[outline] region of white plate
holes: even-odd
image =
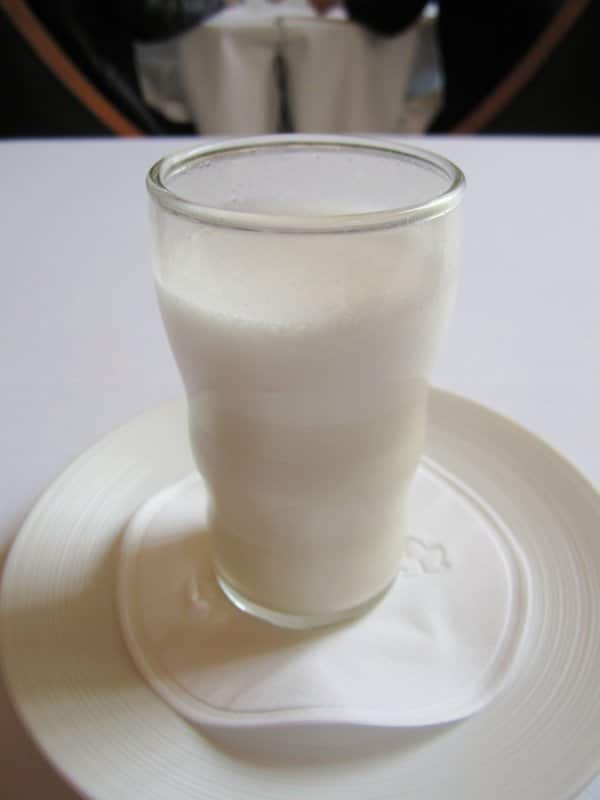
[[[589,484],[554,451],[516,425],[466,400],[436,391],[431,394],[428,456],[482,498],[517,536],[531,576],[529,615],[512,681],[493,703],[466,721],[416,730],[373,729],[325,725],[307,728],[202,731],[185,722],[148,687],[135,669],[122,642],[115,607],[116,566],[120,534],[131,513],[146,497],[192,471],[183,406],[171,405],[146,414],[113,433],[82,456],[47,490],[26,521],[7,562],[1,600],[4,661],[8,683],[25,724],[52,762],[85,795],[99,800],[119,798],[203,798],[215,800],[298,798],[381,800],[385,798],[487,798],[525,797],[563,800],[576,794],[600,768],[600,498]]]

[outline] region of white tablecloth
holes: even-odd
[[[259,2],[230,7],[183,35],[164,43],[136,45],[135,54],[140,85],[146,102],[174,121],[192,121],[203,134],[256,134],[274,132],[286,127],[298,132],[397,132],[412,133],[424,131],[440,105],[442,95],[441,70],[435,44],[435,17],[428,12],[404,33],[393,37],[377,36],[347,19],[340,7],[322,19],[302,0],[283,0],[277,3]]]
[[[183,140],[145,140],[141,141],[0,142],[3,238],[0,350],[2,370],[0,401],[3,471],[0,549],[5,553],[24,516],[41,491],[78,453],[133,415],[181,392],[179,380],[163,332],[153,292],[149,265],[147,207],[143,180],[147,167],[162,154],[190,143]],[[458,161],[468,175],[463,282],[451,331],[434,375],[438,386],[469,396],[517,420],[558,448],[593,481],[600,482],[600,334],[599,313],[600,284],[597,182],[600,175],[600,139],[486,139],[436,138],[423,143]],[[76,796],[39,756],[0,689],[0,795],[3,800],[43,797],[47,800],[65,800]],[[581,798],[600,800],[600,778]]]

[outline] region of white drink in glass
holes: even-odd
[[[444,213],[420,222],[352,233],[275,231],[266,233],[219,225],[176,232],[165,247],[159,241],[155,277],[162,316],[188,395],[191,444],[210,496],[210,534],[216,572],[224,586],[241,604],[299,618],[329,620],[361,606],[387,589],[397,573],[406,533],[405,513],[409,489],[423,449],[429,374],[453,304],[458,273],[456,213]],[[320,210],[286,206],[279,210],[274,200],[267,213],[316,217]],[[348,210],[343,202],[327,198],[327,214]]]

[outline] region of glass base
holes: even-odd
[[[305,630],[333,625],[356,618],[364,614],[376,606],[393,585],[395,578],[373,597],[351,608],[336,612],[318,615],[297,615],[274,610],[259,605],[249,600],[232,587],[222,575],[217,574],[216,578],[221,589],[230,602],[241,611],[278,627],[299,630]]]

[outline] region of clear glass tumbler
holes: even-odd
[[[446,159],[419,149],[385,141],[323,136],[275,136],[213,144],[164,158],[150,169],[147,183],[151,197],[155,281],[164,324],[187,392],[191,445],[209,494],[209,533],[215,571],[222,589],[237,607],[276,624],[300,628],[327,624],[357,615],[371,606],[394,581],[403,552],[407,495],[423,449],[429,375],[453,305],[458,273],[459,207],[465,184],[461,171]]]

